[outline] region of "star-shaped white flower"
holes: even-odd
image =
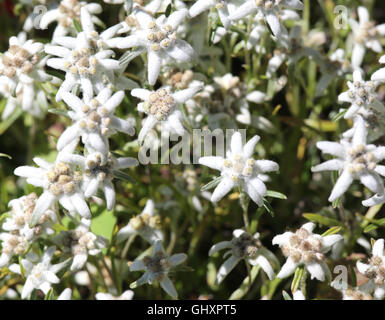
[[[249,15],[257,13],[262,14],[269,25],[272,31],[275,36],[279,36],[285,34],[287,34],[287,30],[281,22],[281,18],[280,17],[283,13],[283,8],[286,8],[296,10],[303,10],[304,6],[302,2],[298,0],[247,0],[232,13],[230,14],[229,19],[232,20],[236,20],[241,19]]]
[[[98,255],[102,249],[106,247],[109,241],[103,237],[96,235],[90,231],[91,220],[86,219],[82,219],[80,223],[76,228],[77,229],[62,232],[54,238],[54,241],[57,245],[62,247],[64,253],[68,253],[73,256],[73,260],[70,269],[72,271],[80,270],[86,263],[89,255],[94,256]]]
[[[385,176],[385,166],[377,164],[385,158],[385,147],[376,147],[375,145],[366,143],[367,130],[362,117],[357,117],[355,131],[351,141],[341,140],[340,143],[334,142],[322,141],[317,143],[317,147],[324,153],[338,157],[335,159],[329,160],[312,168],[312,172],[329,171],[338,171],[340,175],[329,197],[329,201],[332,202],[338,198],[347,191],[353,180],[358,180],[370,190],[375,193],[381,195],[385,193],[383,182],[381,176]],[[365,200],[362,205],[368,205]]]
[[[136,216],[132,217],[127,225],[118,231],[117,236],[117,242],[123,241],[135,234],[142,236],[145,240],[152,244],[153,243],[158,240],[163,240],[163,235],[161,229],[161,221],[160,216],[155,213],[154,201],[148,200],[141,214]]]
[[[384,274],[385,266],[384,243],[384,239],[378,239],[373,245],[372,252],[372,256],[368,262],[368,263],[357,262],[357,268],[360,273],[364,275],[370,279],[368,284],[374,289],[374,298],[381,300],[385,295],[385,272]]]
[[[89,153],[97,151],[107,156],[109,147],[108,137],[118,131],[133,135],[135,131],[131,119],[124,120],[114,115],[116,109],[120,104],[124,98],[124,91],[119,91],[113,94],[109,88],[105,88],[95,97],[84,96],[82,100],[72,93],[66,92],[62,94],[63,99],[72,110],[67,113],[69,117],[73,120],[73,124],[64,131],[57,142],[57,147],[60,152],[68,146],[79,142],[80,137]]]
[[[139,165],[137,159],[129,157],[124,157],[116,158],[110,153],[106,156],[97,151],[86,156],[66,153],[61,155],[60,159],[67,163],[79,166],[82,170],[83,174],[83,182],[82,187],[85,197],[88,198],[96,195],[98,189],[103,190],[106,200],[108,210],[112,210],[115,205],[115,198],[116,198],[114,186],[112,182],[115,171]]]
[[[370,81],[364,81],[361,72],[357,69],[353,74],[353,82],[348,81],[349,90],[340,94],[338,98],[339,102],[347,102],[351,104],[344,116],[345,119],[353,119],[357,114],[363,116],[367,116],[371,112],[384,113],[385,109],[385,106],[378,100],[376,91],[377,83]]]
[[[25,33],[20,33],[18,37],[11,37],[9,40],[9,49],[0,58],[0,94],[9,99],[6,109],[3,113],[3,118],[7,118],[19,104],[25,112],[29,112],[36,116],[40,116],[42,111],[37,100],[40,100],[42,106],[46,106],[46,96],[38,87],[38,83],[53,80],[44,70],[47,59],[40,56],[43,51],[44,45],[41,43],[26,39]]]
[[[60,282],[60,280],[56,275],[56,273],[65,267],[68,262],[69,261],[65,261],[54,265],[51,264],[51,260],[53,256],[56,249],[54,245],[45,250],[41,259],[35,254],[28,254],[26,258],[21,260],[21,264],[25,272],[26,278],[27,278],[22,290],[21,298],[24,299],[28,297],[33,291],[33,290],[38,289],[44,292],[46,295],[50,289],[52,284],[56,284]],[[20,274],[22,274],[22,272],[19,264],[13,264],[8,268],[13,272]]]
[[[133,30],[129,36],[124,38],[115,38],[116,46],[121,49],[136,47],[142,47],[147,51],[148,67],[148,81],[150,85],[154,85],[158,77],[163,61],[175,60],[181,62],[186,62],[191,60],[194,54],[193,48],[184,40],[178,39],[177,32],[178,27],[187,16],[187,8],[173,12],[170,16],[161,15],[159,18],[155,19],[149,14],[139,9],[135,9],[133,13],[139,26]]]
[[[81,172],[75,170],[68,164],[56,159],[55,163],[50,163],[40,158],[34,158],[33,161],[40,167],[23,166],[16,168],[14,173],[15,175],[27,178],[27,182],[37,187],[45,189],[37,201],[32,214],[30,225],[33,226],[38,223],[43,214],[58,200],[61,205],[72,214],[77,213],[86,218],[90,218],[91,214],[87,204],[84,198],[84,194],[81,187]]]
[[[182,263],[187,259],[187,255],[183,253],[176,254],[169,256],[166,253],[163,247],[161,240],[157,240],[153,246],[153,252],[152,256],[147,256],[140,260],[135,260],[130,266],[130,272],[136,271],[145,270],[145,274],[136,281],[130,285],[131,288],[135,288],[142,285],[146,283],[152,284],[155,282],[159,282],[161,286],[172,298],[177,299],[178,295],[176,289],[171,281],[168,276],[170,269]]]
[[[359,68],[361,65],[365,55],[366,47],[370,49],[379,54],[382,50],[382,47],[379,38],[385,35],[385,24],[383,24],[376,26],[375,23],[371,22],[368,10],[362,6],[357,9],[359,20],[359,23],[355,20],[350,18],[349,23],[353,31],[354,45],[352,55],[352,66],[355,68]]]
[[[160,122],[172,131],[177,133],[179,135],[183,135],[185,131],[182,123],[183,119],[182,112],[178,109],[178,105],[182,104],[193,97],[197,92],[201,90],[201,86],[195,86],[179,91],[171,92],[169,87],[164,87],[155,91],[151,91],[146,89],[134,89],[131,91],[131,95],[145,101],[138,104],[138,111],[146,113],[148,115],[145,119],[141,130],[140,130],[138,139],[141,144],[149,131],[159,122]]]
[[[40,19],[40,29],[47,29],[49,24],[55,21],[59,22],[57,26],[52,37],[54,43],[58,37],[62,37],[70,33],[75,33],[73,18],[79,20],[82,7],[84,8],[91,14],[94,21],[101,21],[94,15],[102,12],[102,5],[95,3],[88,3],[84,1],[72,0],[62,0],[57,7],[44,13]]]
[[[275,276],[274,271],[269,259],[273,254],[263,247],[259,240],[259,233],[255,233],[253,236],[241,229],[237,229],[233,231],[233,238],[231,241],[222,241],[212,246],[209,252],[209,256],[213,255],[217,252],[224,249],[228,249],[224,256],[229,257],[218,270],[217,274],[216,283],[220,284],[224,279],[242,259],[246,260],[250,265],[259,265],[266,273],[270,280],[273,280]]]
[[[241,133],[236,132],[232,135],[231,142],[231,148],[227,152],[226,158],[215,156],[200,157],[199,163],[213,169],[220,170],[222,178],[219,184],[214,191],[211,198],[211,202],[217,202],[227,194],[232,189],[238,186],[247,193],[254,202],[259,206],[263,206],[263,199],[267,191],[262,179],[261,174],[274,171],[278,171],[279,167],[277,163],[269,160],[254,160],[252,157],[255,146],[259,141],[260,137],[256,135],[243,146]]]
[[[47,59],[47,65],[55,69],[59,69],[66,73],[64,82],[61,85],[56,96],[56,101],[61,101],[63,93],[70,92],[76,85],[80,85],[83,95],[89,98],[93,97],[94,93],[98,93],[104,89],[106,85],[115,82],[114,71],[119,70],[121,67],[118,60],[110,59],[114,55],[114,51],[100,48],[88,38],[84,31],[78,34],[76,38],[66,37],[60,37],[56,38],[57,45],[46,44],[45,49],[45,53],[59,57]]]
[[[341,235],[333,235],[323,236],[312,233],[316,225],[310,222],[305,224],[299,229],[295,233],[291,232],[286,232],[280,235],[274,236],[272,243],[280,246],[283,254],[287,259],[277,276],[279,278],[285,278],[293,274],[296,268],[300,266],[305,266],[306,270],[310,273],[311,279],[315,278],[320,281],[324,281],[326,278],[330,279],[330,271],[325,261],[325,255],[331,248],[335,244],[343,238]]]

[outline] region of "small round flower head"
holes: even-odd
[[[26,40],[26,33],[20,33],[18,37],[11,37],[9,40],[9,49],[0,58],[0,94],[9,99],[7,106],[3,113],[3,118],[8,117],[14,110],[17,105],[21,106],[23,110],[31,113],[36,116],[39,116],[43,113],[36,100],[46,101],[46,96],[38,87],[38,83],[53,79],[43,70],[46,63],[46,58],[41,59],[40,54],[43,50],[43,44],[32,40]]]
[[[53,163],[49,163],[40,158],[33,158],[34,162],[39,166],[39,168],[27,166],[22,166],[15,169],[15,175],[27,178],[27,182],[33,185],[45,189],[37,201],[32,214],[30,225],[32,226],[36,225],[47,210],[58,200],[61,205],[72,214],[77,213],[84,217],[90,217],[90,211],[87,204],[84,199],[84,195],[81,186],[82,176],[81,172],[75,170],[67,163],[57,160]]]
[[[384,243],[384,239],[378,239],[373,245],[372,252],[372,256],[367,263],[357,262],[357,268],[359,272],[365,276],[370,279],[369,284],[373,287],[374,291],[374,298],[379,299],[383,299],[385,295],[385,264]]]
[[[84,97],[91,99],[94,95],[99,93],[106,87],[119,87],[121,78],[117,78],[113,72],[121,69],[119,61],[112,59],[115,53],[111,50],[106,49],[102,46],[99,47],[92,38],[88,37],[86,32],[84,31],[77,34],[77,38],[65,37],[58,37],[56,40],[57,45],[46,44],[45,49],[46,53],[57,57],[47,59],[47,65],[55,69],[61,70],[66,73],[64,82],[61,85],[56,96],[56,101],[60,101],[64,93],[69,93],[76,85],[80,85]],[[132,83],[131,88],[136,86]]]
[[[66,261],[53,265],[51,264],[51,260],[55,252],[56,248],[53,246],[45,250],[41,259],[35,254],[31,252],[26,256],[26,259],[21,259],[21,264],[24,269],[26,278],[25,284],[24,284],[21,296],[22,299],[26,299],[31,294],[33,290],[37,289],[41,290],[46,295],[50,289],[52,284],[56,284],[60,282],[60,279],[55,274],[62,269],[67,265],[68,261]],[[13,264],[8,268],[15,273],[22,274],[20,264]]]
[[[275,276],[272,266],[268,259],[274,255],[263,247],[259,239],[259,235],[258,233],[251,235],[240,229],[236,229],[233,233],[234,238],[230,241],[223,241],[216,244],[211,247],[209,254],[211,256],[220,250],[228,249],[224,256],[230,256],[219,269],[217,273],[216,283],[220,284],[224,279],[234,268],[241,260],[245,260],[252,265],[259,265],[267,274],[270,280],[273,280]]]
[[[237,186],[246,192],[255,203],[259,206],[263,206],[263,198],[267,192],[266,187],[262,180],[262,174],[268,172],[277,171],[279,167],[277,163],[269,160],[256,160],[252,158],[255,146],[258,142],[260,137],[256,135],[243,146],[241,133],[235,132],[231,138],[231,146],[227,154],[226,158],[213,156],[199,158],[199,163],[213,169],[220,170],[222,178],[221,181],[214,191],[211,198],[211,202],[217,202],[227,194],[232,189]]]
[[[298,0],[246,0],[242,5],[237,8],[234,12],[230,14],[229,19],[232,20],[238,20],[250,15],[257,13],[263,16],[266,21],[269,25],[272,31],[275,36],[279,36],[287,34],[287,30],[286,29],[281,22],[281,16],[283,13],[283,8],[286,8],[296,10],[302,10],[304,6],[302,2]]]
[[[369,48],[375,52],[379,53],[383,50],[381,44],[379,41],[380,37],[385,36],[385,24],[383,24],[376,26],[374,22],[371,22],[368,10],[362,6],[357,9],[359,20],[359,22],[353,19],[349,18],[349,23],[353,31],[354,45],[352,56],[352,66],[355,68],[359,68],[361,65],[365,55],[366,48]]]
[[[229,5],[234,1],[214,0],[198,0],[190,7],[189,12],[190,17],[194,17],[211,8],[213,8],[217,9],[219,17],[224,27],[227,29],[229,28],[231,23],[229,19]]]
[[[117,40],[117,47],[123,49],[135,47],[142,47],[147,51],[148,67],[148,81],[150,85],[154,85],[158,77],[163,59],[167,62],[171,59],[181,62],[187,62],[194,56],[194,49],[186,42],[178,38],[177,33],[177,29],[180,24],[185,18],[187,14],[187,9],[177,10],[167,17],[164,14],[155,20],[151,15],[140,9],[135,9],[132,14],[139,26],[132,31],[130,36]]]
[[[49,24],[55,21],[58,23],[53,35],[52,38],[55,42],[58,37],[62,37],[70,33],[75,33],[74,23],[74,19],[80,20],[81,9],[84,8],[92,15],[98,14],[102,12],[102,8],[99,4],[95,3],[88,3],[84,1],[72,0],[62,0],[57,7],[44,13],[41,17],[40,22],[40,29],[47,29]],[[92,16],[94,20],[98,20],[96,16]]]
[[[385,191],[382,180],[380,176],[385,174],[385,167],[377,163],[381,161],[385,158],[385,147],[377,147],[371,144],[366,144],[367,129],[362,118],[357,116],[355,131],[351,141],[341,140],[340,143],[324,141],[318,142],[317,146],[323,153],[330,154],[338,158],[330,160],[311,168],[313,172],[336,170],[341,172],[328,200],[332,202],[344,194],[354,180],[358,180],[373,192],[379,195],[383,195]],[[377,200],[373,199],[362,202],[365,206],[372,205],[371,203]]]
[[[376,89],[377,83],[370,81],[364,81],[360,71],[356,70],[353,74],[353,82],[348,82],[349,90],[340,94],[338,98],[339,102],[347,102],[351,104],[350,108],[347,111],[344,116],[345,119],[351,119],[358,115],[367,116],[371,112],[384,113],[385,106],[377,99]]]
[[[115,296],[109,293],[104,293],[100,292],[95,295],[96,300],[132,300],[134,295],[134,292],[131,290],[127,290],[124,292],[119,296]]]
[[[135,166],[139,163],[135,158],[126,157],[116,158],[109,152],[106,156],[99,152],[94,152],[87,155],[86,157],[81,155],[65,153],[61,155],[60,159],[64,161],[81,167],[83,174],[83,179],[82,188],[84,191],[84,196],[88,198],[96,195],[98,189],[103,190],[106,200],[108,210],[112,210],[115,204],[115,192],[112,180],[113,180],[115,171]]]
[[[342,291],[343,300],[373,300],[373,296],[370,293],[366,292],[360,288],[349,288],[347,289]]]
[[[117,241],[120,242],[125,240],[135,234],[138,234],[151,244],[158,240],[163,240],[163,235],[161,229],[161,220],[160,216],[155,213],[154,201],[148,200],[143,210],[140,215],[134,216],[130,219],[129,223],[124,227],[117,232]]]
[[[151,91],[144,89],[135,89],[131,91],[131,95],[145,101],[138,104],[138,111],[146,113],[148,115],[145,119],[141,130],[138,137],[139,143],[142,143],[150,130],[154,128],[157,123],[160,122],[170,131],[177,133],[179,135],[183,135],[185,131],[182,122],[183,117],[181,111],[177,109],[178,104],[183,104],[194,96],[197,92],[201,90],[201,86],[196,86],[186,89],[174,92],[171,92],[169,87],[163,87],[155,91]]]
[[[286,232],[273,238],[273,245],[280,245],[283,254],[287,259],[277,276],[279,278],[285,278],[293,274],[295,270],[298,266],[304,265],[307,270],[310,274],[312,279],[315,278],[320,281],[325,281],[326,278],[330,278],[330,271],[325,261],[326,260],[325,253],[330,250],[333,245],[342,239],[342,235],[336,235],[322,236],[312,233],[315,227],[315,223],[307,223],[295,232]]]
[[[118,118],[114,114],[115,110],[120,104],[124,97],[124,91],[115,92],[112,96],[112,91],[108,88],[104,88],[96,97],[90,98],[86,96],[81,99],[71,93],[63,93],[63,99],[72,110],[68,112],[68,116],[75,122],[63,132],[58,141],[57,146],[58,150],[61,151],[68,146],[79,141],[80,136],[89,153],[96,151],[101,153],[106,156],[109,149],[108,137],[119,131],[126,133],[130,135],[134,134],[134,129],[131,121]]]
[[[130,287],[133,288],[137,287],[146,283],[152,284],[155,282],[159,282],[161,286],[172,298],[176,299],[178,296],[177,292],[173,284],[169,278],[168,275],[170,269],[182,263],[187,259],[187,255],[183,253],[168,256],[164,250],[161,240],[157,240],[153,246],[153,252],[152,256],[147,256],[140,260],[135,260],[130,266],[130,271],[146,270],[143,276],[133,283],[132,283]]]
[[[87,219],[82,219],[80,224],[76,229],[62,232],[57,236],[55,237],[54,241],[59,245],[64,248],[64,253],[68,253],[73,257],[73,261],[70,268],[71,271],[75,271],[81,269],[86,263],[89,255],[95,256],[100,253],[102,249],[106,247],[108,241],[104,238],[96,235],[89,230],[90,228],[91,221]]]

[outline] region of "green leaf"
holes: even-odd
[[[297,267],[295,271],[295,274],[291,285],[291,289],[292,293],[296,292],[298,289],[301,282],[302,278],[304,274],[304,267]]]
[[[266,196],[270,197],[275,198],[286,200],[287,199],[286,195],[285,195],[282,193],[276,191],[268,190],[267,189]]]
[[[273,217],[274,217],[274,213],[273,208],[272,208],[270,203],[269,202],[269,201],[264,198],[263,201],[263,206],[269,214]]]
[[[106,209],[98,216],[92,219],[91,226],[91,231],[97,235],[102,236],[111,241],[113,234],[114,227],[117,219],[113,214],[113,212],[111,212]]]
[[[167,17],[171,14],[172,4],[170,3],[167,7],[165,12],[165,16]]]
[[[291,296],[284,290],[283,289],[282,294],[284,299],[287,300],[293,300]]]
[[[2,153],[0,153],[0,157],[5,157],[9,159],[12,159],[12,157],[6,154]]]
[[[218,176],[220,177],[217,177],[205,185],[201,187],[201,192],[209,190],[216,187],[220,182],[222,180],[222,176]]]
[[[53,108],[49,108],[48,111],[50,113],[57,115],[68,117],[68,115],[67,111]]]
[[[335,234],[341,231],[342,227],[338,226],[334,226],[336,227],[332,227],[323,233],[322,236],[326,236]]]
[[[346,109],[342,111],[332,117],[332,121],[336,122],[343,118],[347,111]]]
[[[364,228],[363,232],[366,233],[370,233],[370,232],[379,228],[379,226],[372,224],[370,224]]]
[[[319,214],[308,213],[304,213],[303,216],[303,217],[312,222],[316,222],[326,226],[331,227],[339,226],[342,228],[344,228],[344,226],[342,222],[328,217],[323,216]]]
[[[51,289],[49,290],[44,298],[44,300],[53,300],[53,288],[49,288]]]
[[[134,183],[137,181],[128,174],[122,171],[118,170],[114,170],[113,173],[115,178],[122,180],[127,182]]]
[[[243,281],[239,288],[234,291],[229,298],[229,300],[237,300],[241,299],[246,295],[257,276],[259,272],[260,268],[260,266],[256,265],[254,266],[253,266],[250,272],[251,277],[247,276]]]
[[[79,33],[82,32],[82,28],[78,20],[74,18],[73,17],[73,22],[75,30]]]

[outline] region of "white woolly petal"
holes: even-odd
[[[277,235],[273,238],[272,243],[273,245],[277,245],[281,246],[289,242],[291,237],[293,236],[293,233],[291,232],[285,232],[285,233],[278,235]]]
[[[211,200],[213,202],[217,202],[221,199],[234,187],[235,183],[230,178],[224,177],[215,189],[212,195]]]
[[[151,50],[148,53],[148,81],[150,85],[154,85],[158,77],[160,71],[161,63],[162,60],[159,54]]]
[[[339,143],[335,142],[323,141],[318,141],[316,145],[318,149],[319,149],[324,153],[332,155],[339,157],[344,157],[344,147]]]
[[[339,170],[343,169],[344,165],[344,163],[342,160],[336,159],[332,159],[320,164],[313,167],[311,169],[312,172],[329,171]]]
[[[243,154],[245,158],[249,158],[253,155],[256,144],[259,142],[260,138],[260,136],[256,135],[252,138],[244,145],[243,150]]]
[[[345,169],[339,177],[330,195],[328,201],[332,202],[341,196],[350,186],[353,181],[353,178],[347,169]]]
[[[206,157],[201,157],[199,160],[199,164],[209,167],[216,170],[221,170],[223,166],[224,159],[221,157],[212,156],[208,156]]]
[[[296,263],[289,257],[286,262],[282,267],[280,271],[277,276],[277,278],[281,278],[279,279],[285,278],[293,274],[298,265],[298,263]]]
[[[166,276],[164,276],[164,277],[160,282],[161,287],[169,294],[172,298],[177,299],[178,295],[176,290],[173,284],[170,279]]]
[[[315,278],[320,281],[324,281],[325,279],[325,273],[322,267],[319,263],[311,263],[306,265],[306,268],[309,272],[311,276],[311,279]]]
[[[382,257],[384,256],[384,239],[379,239],[374,243],[372,251],[373,256],[377,256]]]
[[[217,252],[221,250],[226,249],[231,247],[231,242],[229,241],[222,241],[212,246],[209,251],[209,256],[211,256],[215,254]]]
[[[198,0],[191,6],[189,10],[189,14],[191,17],[195,17],[216,4],[216,1],[214,0]]]
[[[226,276],[231,272],[238,263],[240,260],[240,259],[232,255],[222,264],[217,273],[216,283],[219,284],[223,281]]]

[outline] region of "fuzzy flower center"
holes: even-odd
[[[89,250],[95,249],[96,245],[95,244],[96,237],[93,233],[89,232],[85,232],[81,230],[73,230],[66,232],[66,233],[62,241],[66,248],[70,249],[71,251],[74,255],[87,253],[86,252]]]
[[[321,240],[313,236],[310,232],[303,228],[299,228],[294,235],[292,235],[288,243],[282,246],[282,251],[285,257],[289,257],[296,263],[302,263],[319,262],[324,260],[326,258],[322,252],[322,244]]]
[[[18,72],[26,74],[30,73],[33,69],[35,65],[39,62],[39,58],[37,54],[32,54],[27,50],[20,46],[16,45],[11,45],[6,53],[2,57],[3,68],[0,71],[0,75],[3,74],[8,77],[12,78],[16,76]]]
[[[97,99],[92,99],[89,104],[82,105],[82,110],[83,116],[81,120],[79,121],[79,125],[80,129],[85,130],[89,132],[93,132],[99,129],[102,135],[107,135],[109,132],[108,126],[111,124],[111,119],[108,115],[108,110],[104,107],[101,104]]]
[[[80,172],[72,170],[69,165],[63,162],[60,162],[54,166],[51,170],[46,173],[49,184],[48,188],[50,192],[56,196],[59,196],[63,194],[70,194],[74,193],[77,185],[82,179]]]
[[[364,44],[369,40],[371,40],[377,38],[379,35],[378,31],[375,27],[375,23],[373,22],[368,22],[370,21],[366,22],[362,25],[361,26],[358,32],[355,36],[355,41],[360,44]]]
[[[242,258],[252,258],[256,256],[257,252],[261,245],[259,241],[251,236],[251,235],[247,233],[243,233],[240,237],[236,238],[235,238],[231,241],[232,245],[232,254],[237,257]]]
[[[72,51],[71,57],[65,61],[64,66],[68,71],[75,75],[83,76],[88,75],[96,75],[96,68],[98,64],[98,60],[93,56],[91,51],[87,48],[83,48],[81,49]]]
[[[349,90],[348,93],[349,98],[352,99],[352,103],[357,105],[361,107],[362,106],[367,106],[373,103],[375,98],[375,86],[373,82],[371,81],[365,82],[361,82],[357,81],[355,82],[354,83],[354,89]]]
[[[253,171],[253,167],[256,161],[252,158],[245,159],[241,154],[236,154],[231,161],[231,159],[225,159],[224,162],[225,171],[230,177],[234,182],[238,182],[240,178],[241,179],[252,176]]]
[[[147,40],[151,41],[150,42],[150,48],[154,51],[159,51],[162,47],[162,49],[166,49],[173,45],[177,37],[176,33],[173,29],[171,25],[167,24],[159,26],[155,21],[150,21],[148,27]]]
[[[79,18],[82,5],[81,3],[80,3],[76,0],[65,0],[61,1],[58,8],[61,15],[60,14],[59,20],[59,24],[67,28],[73,26],[73,19],[75,18]]]
[[[376,166],[375,158],[373,153],[368,151],[365,146],[360,144],[354,148],[351,148],[349,151],[350,161],[349,172],[353,174],[354,173],[360,173],[365,170],[374,170]]]
[[[370,267],[368,269],[365,274],[368,278],[373,279],[376,285],[383,285],[385,282],[385,258],[383,257],[378,256],[374,256],[370,259],[369,263]]]
[[[161,220],[159,215],[156,215],[152,216],[148,213],[144,213],[142,214],[134,217],[130,219],[130,222],[129,222],[132,227],[133,228],[138,231],[146,227],[148,227],[154,229],[159,229],[161,224]]]
[[[102,156],[99,152],[96,155],[87,161],[87,169],[85,170],[85,174],[90,177],[95,177],[100,181],[102,181],[106,179],[112,179],[113,177],[113,173],[114,161],[111,154],[108,155],[107,163],[103,164],[102,161]]]
[[[349,288],[350,289],[348,289],[344,291],[343,292],[344,295],[352,299],[353,300],[373,300],[373,297],[369,294],[362,292],[358,290]]]
[[[150,271],[154,275],[157,280],[160,280],[167,271],[169,267],[169,263],[168,263],[166,254],[162,252],[159,252],[154,255],[150,257],[149,256],[145,257],[144,256],[143,262],[145,265],[148,271]]]
[[[255,0],[255,3],[258,8],[263,8],[267,10],[273,8],[273,6],[278,5],[280,4],[281,0]]]
[[[23,254],[26,249],[28,244],[26,240],[22,237],[15,234],[12,234],[7,240],[2,243],[2,252],[6,254],[14,254],[19,255]]]
[[[148,100],[144,102],[144,106],[143,107],[145,112],[154,116],[157,120],[161,121],[166,119],[169,114],[173,109],[175,105],[174,99],[166,89],[160,89],[152,93],[151,93]]]

